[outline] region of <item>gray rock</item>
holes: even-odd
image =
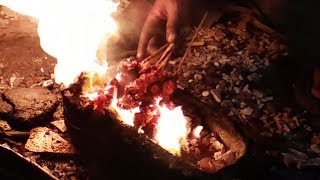
[[[4,100],[13,105],[13,110],[12,117],[13,123],[26,126],[31,126],[38,125],[47,120],[51,117],[55,110],[58,104],[58,98],[48,90],[43,88],[15,88],[4,92],[3,94]]]

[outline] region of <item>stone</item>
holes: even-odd
[[[259,81],[260,77],[259,78],[259,74],[255,73],[253,73],[249,75],[248,74],[247,78],[250,82],[255,81]]]
[[[250,72],[254,72],[258,70],[258,68],[254,65],[250,64],[248,68],[248,69]]]
[[[216,102],[221,103],[221,93],[217,90],[210,90],[210,94],[212,95]]]
[[[202,96],[206,97],[209,96],[210,92],[209,94],[209,91],[204,91],[203,93],[202,91]]]
[[[313,144],[320,145],[320,136],[314,135],[311,140],[312,145]]]
[[[270,97],[265,97],[261,99],[261,102],[265,102],[264,103],[269,101],[273,101],[273,97],[269,96]]]
[[[4,131],[8,131],[11,130],[11,126],[9,125],[7,121],[1,120],[0,121],[0,130]]]
[[[14,74],[10,77],[9,82],[10,87],[13,87],[14,85],[14,83],[17,78],[18,77]]]
[[[258,90],[254,89],[252,92],[253,95],[257,98],[263,98],[263,92],[262,92]]]
[[[240,113],[245,116],[250,116],[253,112],[254,110],[252,108],[248,107],[242,110],[240,110]]]
[[[198,74],[195,74],[194,77],[195,80],[202,80],[203,76],[202,78],[202,75]]]
[[[223,100],[221,103],[221,107],[224,109],[229,109],[234,106],[233,105],[233,104],[231,100]]]
[[[312,144],[311,143],[310,148],[314,153],[320,154],[320,145]]]
[[[215,152],[213,157],[214,157],[215,160],[218,160],[222,158],[222,152],[220,151],[216,152]]]
[[[67,128],[65,124],[65,121],[63,120],[56,120],[58,121],[54,121],[50,123],[55,126],[57,128],[62,132],[66,132]]]
[[[10,104],[5,101],[0,97],[0,117],[2,116],[6,117],[7,116],[13,112],[13,108]]]
[[[42,83],[42,87],[46,87],[44,88],[52,86],[54,84],[53,80],[47,80]]]
[[[218,49],[218,47],[213,45],[208,45],[207,48],[208,49],[212,51],[217,51]]]
[[[58,104],[58,98],[48,90],[43,88],[15,88],[5,91],[3,94],[4,98],[8,103],[13,105],[12,119],[15,124],[26,126],[32,126],[39,125],[52,116]]]
[[[32,129],[30,136],[26,143],[25,148],[30,151],[33,152],[45,152],[49,153],[66,154],[76,154],[76,151],[72,144],[71,144],[60,136],[60,135],[54,132],[48,128],[46,127],[37,127],[39,128]]]
[[[252,92],[249,90],[249,84],[247,84],[243,89],[242,91],[245,92],[250,92],[248,93]]]

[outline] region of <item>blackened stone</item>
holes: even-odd
[[[12,120],[12,124],[22,125],[28,127],[37,125],[41,124],[47,120],[51,118],[58,104],[58,97],[53,94],[48,90],[43,88],[16,88],[5,91],[3,94],[3,98],[5,101],[13,106]]]

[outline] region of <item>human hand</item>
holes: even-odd
[[[163,32],[163,28],[165,24],[166,40],[167,42],[172,43],[176,41],[177,35],[177,30],[179,23],[180,15],[182,8],[182,0],[156,0],[146,20],[141,33],[139,40],[137,56],[139,59],[145,56],[147,52],[149,47],[154,45]]]

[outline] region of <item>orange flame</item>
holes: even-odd
[[[157,106],[159,109],[160,113],[160,117],[158,121],[157,128],[157,130],[155,138],[158,143],[158,144],[171,153],[175,155],[181,155],[181,142],[186,141],[188,132],[187,131],[187,121],[185,117],[181,108],[182,107],[176,107],[175,109],[171,110],[169,109],[165,106],[160,106],[159,104],[162,98],[158,98],[160,99],[157,99]]]
[[[200,134],[203,129],[203,126],[198,126],[193,130],[193,134],[196,138],[200,138]]]
[[[106,43],[110,36],[117,32],[117,26],[111,15],[117,9],[117,4],[109,0],[0,0],[0,4],[4,5],[18,12],[38,19],[38,31],[41,47],[49,54],[57,58],[57,63],[55,69],[55,79],[56,83],[62,84],[66,87],[73,83],[82,72],[104,76],[108,68],[105,49]]]
[[[55,67],[55,81],[62,84],[66,87],[75,82],[81,73],[87,74],[88,78],[87,91],[83,94],[93,101],[99,96],[98,89],[101,89],[101,83],[105,83],[105,76],[108,69],[108,65],[106,57],[106,44],[111,35],[117,35],[117,25],[111,15],[117,9],[117,4],[110,0],[0,0],[0,4],[20,13],[36,18],[38,21],[38,31],[41,47],[49,54],[57,59],[57,63]],[[166,150],[175,155],[181,155],[181,144],[186,140],[188,132],[188,123],[183,114],[181,106],[171,110],[164,105],[159,104],[161,99],[156,99],[156,105],[160,113],[160,117],[158,121],[156,135],[154,140]],[[118,105],[117,90],[115,89],[110,107],[119,115],[119,120],[130,126],[134,126],[134,120],[135,114],[140,112],[139,107],[128,110],[121,109]],[[104,89],[105,94],[111,88],[108,84]],[[115,78],[120,81],[122,74],[117,74]],[[143,133],[142,128],[138,132]]]
[[[128,125],[133,127],[134,125],[134,120],[135,114],[140,112],[140,111],[139,107],[134,108],[129,110],[121,109],[118,105],[117,91],[116,89],[114,90],[113,99],[111,105],[110,105],[113,110],[115,110],[120,117],[119,121],[120,120],[124,123]]]

